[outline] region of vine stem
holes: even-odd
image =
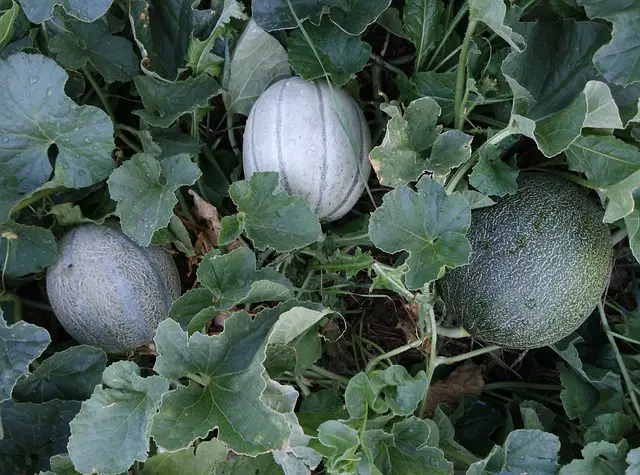
[[[336,374],[317,365],[315,363],[309,367],[309,370],[321,376],[323,376],[331,380],[344,384],[345,386],[349,384],[349,379],[343,376]]]
[[[432,56],[429,62],[427,63],[426,70],[428,70],[433,63],[444,46],[448,38],[466,13],[468,9],[468,4],[466,1],[463,6],[457,13],[452,22],[449,26],[446,32]]]
[[[490,346],[459,355],[451,357],[438,357],[436,362],[437,366],[444,365],[449,365],[457,363],[465,360],[501,349],[501,347],[497,345]]]
[[[421,302],[419,304],[419,312],[424,314],[425,310],[425,305],[429,306],[428,310],[427,310],[429,318],[431,336],[430,337],[430,346],[429,355],[426,372],[427,374],[425,385],[425,391],[420,408],[419,417],[423,418],[428,402],[428,394],[435,369],[437,365],[437,336],[435,316],[432,305]]]
[[[640,417],[640,404],[634,390],[635,386],[632,382],[615,340],[613,336],[601,301],[599,301],[597,306],[601,321],[602,326],[611,346],[614,351],[617,362],[626,385],[629,391],[629,395],[633,406],[637,415]],[[639,425],[637,429],[640,429]]]
[[[232,114],[227,114],[227,128],[228,136],[232,149],[234,153],[237,157],[241,156],[237,141],[234,133],[233,126],[234,126],[233,122],[233,118]]]
[[[423,340],[417,339],[395,349],[381,355],[375,357],[366,364],[365,371],[366,373],[370,373],[380,361],[384,360],[403,353],[409,350],[417,347],[423,344]]]
[[[640,345],[640,341],[630,338],[612,331],[610,331],[610,334],[614,337],[622,340],[632,344]]]
[[[462,46],[462,49],[459,56],[457,76],[456,80],[455,103],[454,109],[455,113],[455,127],[460,130],[462,130],[464,123],[464,109],[463,98],[466,87],[466,63],[468,55],[473,34],[477,24],[477,20],[471,19],[468,24]]]
[[[106,112],[110,118],[113,124],[116,124],[115,116],[113,111],[104,93],[97,83],[93,76],[86,67],[81,68],[87,79],[98,96]]]
[[[383,58],[372,52],[371,54],[370,52],[369,58],[375,62],[377,64],[387,70],[396,74],[404,74],[404,72],[400,69],[395,66],[392,65],[383,59]]]
[[[501,381],[503,382],[488,383],[483,386],[483,390],[508,389],[530,389],[552,391],[562,391],[563,387],[559,385],[543,384],[534,383],[530,383],[515,381]]]

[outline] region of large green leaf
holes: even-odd
[[[111,34],[106,24],[100,21],[88,23],[69,18],[64,23],[64,31],[52,38],[48,46],[56,55],[56,60],[65,67],[71,69],[79,69],[89,63],[110,83],[117,81],[129,81],[139,72],[139,61],[134,52],[132,43],[125,38]]]
[[[140,245],[147,246],[151,241],[154,232],[167,226],[173,212],[173,208],[178,201],[175,193],[182,186],[192,185],[197,180],[201,173],[186,154],[182,154],[160,160],[148,154],[140,153],[135,155],[112,173],[108,181],[110,196],[119,203],[115,212],[120,218],[123,232],[129,236]]]
[[[267,384],[267,377],[263,365],[267,338],[280,313],[291,307],[292,303],[285,303],[273,309],[264,310],[253,319],[245,311],[234,314],[225,321],[224,330],[219,336],[207,336],[197,332],[190,337],[182,330],[177,322],[168,319],[160,323],[154,340],[159,354],[154,367],[156,372],[173,380],[187,377],[192,378],[187,387],[181,385],[164,396],[158,415],[154,418],[152,434],[158,445],[169,450],[177,450],[186,447],[199,437],[206,437],[209,432],[217,428],[219,439],[228,444],[229,448],[235,452],[255,455],[283,447],[290,435],[290,427],[284,415],[268,407],[261,398]]]
[[[76,469],[83,473],[93,472],[115,474],[127,471],[134,461],[145,461],[149,447],[150,421],[158,408],[162,395],[169,389],[169,381],[160,375],[143,378],[139,375],[140,369],[136,363],[122,360],[111,365],[104,372],[101,385],[96,386],[91,398],[82,403],[81,410],[70,424],[71,432],[68,447],[69,453]]]
[[[0,440],[0,457],[3,473],[12,474],[18,474],[31,473],[49,469],[49,460],[51,456],[65,452],[70,431],[69,424],[80,407],[80,403],[76,401],[67,401],[53,400],[42,404],[24,403],[19,404],[12,401],[6,401],[0,404],[0,410],[4,432],[4,438]]]
[[[96,385],[102,381],[102,375],[107,363],[106,354],[100,349],[89,346],[80,345],[54,354],[45,360],[30,374],[19,381],[14,390],[15,396],[18,400],[28,402],[45,402],[53,399],[68,400],[84,400],[90,397]]]
[[[113,2],[113,0],[93,0],[89,3],[84,0],[17,0],[22,4],[24,12],[30,21],[34,23],[41,23],[53,16],[54,6],[61,5],[68,14],[85,22],[92,22],[105,14]]]
[[[300,22],[310,18],[312,22],[318,23],[322,11],[326,4],[326,0],[252,0],[251,5],[253,18],[258,25],[265,30],[270,31],[293,28],[297,27],[296,16]]]
[[[243,217],[244,228],[256,247],[263,249],[270,247],[281,252],[300,248],[317,241],[322,237],[322,231],[319,221],[307,203],[301,197],[288,195],[278,184],[278,174],[274,172],[257,172],[252,175],[251,179],[234,182],[230,188],[230,194],[240,213]]]
[[[226,445],[217,439],[199,443],[195,450],[191,447],[173,452],[169,452],[159,453],[148,459],[140,475],[209,475],[224,463],[228,452]]]
[[[467,472],[467,475],[496,475],[506,473],[534,473],[538,475],[557,475],[559,468],[557,461],[560,445],[560,441],[556,435],[537,430],[515,430],[508,435],[503,447],[496,446],[484,460],[472,464]]]
[[[41,272],[57,260],[57,250],[55,238],[50,230],[39,227],[23,225],[12,221],[0,225],[0,257],[0,271],[8,276],[18,277],[32,273]]]
[[[581,475],[585,474],[602,475],[613,473],[618,473],[623,474],[627,465],[624,460],[628,450],[628,444],[626,440],[615,444],[607,442],[592,442],[585,446],[581,451],[583,459],[575,459],[560,469],[559,475]]]
[[[471,220],[469,203],[457,192],[447,196],[443,186],[431,179],[424,177],[416,185],[417,192],[405,186],[401,186],[384,196],[382,205],[372,214],[369,229],[372,240],[377,247],[386,252],[393,253],[405,250],[409,252],[408,264],[409,269],[406,275],[406,286],[412,289],[416,289],[443,276],[446,267],[453,268],[467,263],[470,250],[470,245],[465,235]]]
[[[611,41],[599,49],[593,57],[593,62],[601,73],[611,82],[625,86],[640,81],[640,45],[637,40],[640,35],[640,2],[636,0],[608,0],[604,2],[597,0],[577,0],[585,8],[587,15],[591,18],[599,18],[604,19],[613,24]]]
[[[207,75],[201,75],[195,78],[190,77],[183,81],[173,82],[166,82],[147,76],[137,76],[134,82],[144,104],[144,109],[135,110],[134,113],[141,117],[151,126],[166,128],[170,126],[181,116],[188,113],[193,113],[197,109],[208,106],[209,99],[219,94],[221,90],[219,83],[213,78]]]
[[[486,195],[501,196],[515,193],[517,186],[517,181],[518,171],[501,159],[502,150],[498,147],[489,144],[480,148],[478,154],[479,154],[478,161],[469,177],[469,183],[478,190]]]
[[[24,375],[29,373],[28,366],[46,349],[50,342],[49,333],[44,329],[32,324],[21,321],[8,327],[0,309],[0,352],[2,365],[0,367],[0,402],[11,398],[12,392],[17,381]]]
[[[397,474],[422,473],[437,475],[447,475],[453,472],[453,464],[446,460],[444,453],[438,448],[433,445],[433,441],[437,439],[437,434],[432,434],[433,427],[426,421],[415,417],[410,418],[397,422],[393,425],[391,435],[380,431],[367,431],[364,436],[364,445],[370,449],[377,468],[383,473]]]
[[[225,103],[228,111],[248,115],[252,106],[260,95],[269,85],[279,80],[291,76],[287,53],[277,40],[267,33],[252,20],[247,25],[236,46],[232,59],[228,66],[229,70],[229,80],[225,94]]]
[[[108,116],[98,108],[90,106],[78,106],[64,94],[64,86],[68,77],[64,70],[52,60],[43,56],[18,53],[0,61],[0,102],[3,106],[0,111],[0,166],[4,172],[0,175],[0,223],[6,221],[12,208],[23,198],[29,195],[49,180],[52,170],[48,154],[49,148],[55,144],[58,150],[55,166],[54,185],[72,188],[86,187],[105,179],[115,166],[110,154],[114,148],[113,135],[113,126]]]
[[[216,22],[218,15],[212,10],[196,9],[197,4],[190,0],[128,0],[129,18],[133,31],[135,40],[140,50],[142,58],[141,67],[151,75],[172,80],[176,78],[180,69],[185,65],[189,45],[193,37],[206,36],[207,32]]]
[[[244,247],[235,250],[225,255],[220,255],[218,251],[213,251],[205,255],[197,271],[197,276],[201,286],[186,293],[173,304],[170,314],[183,328],[194,331],[203,327],[206,322],[218,313],[239,304],[246,304],[250,303],[283,301],[293,297],[293,285],[286,277],[269,268],[256,270],[256,260],[254,252]]]
[[[550,157],[563,151],[580,136],[582,128],[589,125],[590,121],[597,121],[598,127],[621,128],[621,121],[609,89],[605,84],[589,82],[598,78],[598,73],[590,59],[598,48],[607,40],[607,30],[603,25],[591,22],[565,21],[561,23],[520,23],[517,28],[524,36],[529,47],[523,52],[511,52],[503,62],[502,70],[514,94],[511,124],[514,130],[534,139],[542,153]]]
[[[408,0],[405,4],[403,12],[404,28],[406,36],[416,47],[416,54],[415,67],[416,71],[420,71],[427,57],[427,53],[436,46],[436,42],[441,38],[444,32],[443,23],[443,15],[444,9],[442,0]]]
[[[360,40],[358,36],[352,36],[346,33],[326,17],[323,17],[321,24],[317,26],[308,23],[304,27],[313,44],[313,48],[300,29],[295,30],[290,36],[288,41],[289,61],[293,69],[305,80],[311,80],[323,77],[328,74],[336,85],[342,86],[364,68],[371,52],[371,45]]]
[[[438,103],[430,97],[424,97],[412,101],[407,108],[403,118],[398,109],[387,124],[387,129],[381,145],[374,148],[370,154],[370,161],[382,185],[393,187],[416,180],[425,170],[441,176],[447,175],[452,168],[456,167],[470,158],[472,137],[460,131],[453,130],[442,133],[442,126],[435,125],[441,110]]]
[[[391,0],[337,0],[334,7],[330,9],[331,20],[339,26],[346,32],[351,35],[359,35],[363,33],[368,25],[374,23],[383,12],[389,7]]]

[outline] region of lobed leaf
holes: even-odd
[[[470,250],[470,246],[465,234],[470,224],[470,207],[466,200],[457,192],[447,196],[443,187],[432,179],[422,178],[416,185],[417,193],[405,186],[401,186],[384,196],[382,205],[372,214],[369,230],[372,240],[377,247],[386,252],[393,253],[405,250],[409,252],[407,263],[409,267],[406,277],[406,286],[411,289],[420,288],[427,283],[438,279],[444,275],[445,267],[453,268],[467,263]]]
[[[183,154],[159,160],[148,154],[140,153],[135,155],[112,173],[108,181],[110,196],[117,202],[116,213],[120,218],[123,232],[129,236],[136,242],[142,246],[148,246],[155,231],[167,226],[173,213],[173,208],[178,201],[175,193],[182,186],[193,185],[200,175],[200,171],[187,155]]]
[[[24,12],[30,21],[34,23],[41,23],[51,18],[54,12],[54,7],[61,5],[68,14],[84,22],[93,22],[105,14],[113,2],[113,0],[93,0],[89,3],[84,0],[17,0],[22,4]]]
[[[55,238],[50,230],[35,226],[22,225],[12,220],[0,225],[0,256],[4,256],[4,259],[0,259],[0,272],[9,277],[18,277],[43,271],[57,260],[57,249]]]
[[[323,0],[252,0],[251,4],[252,10],[252,17],[259,26],[267,31],[280,30],[294,28],[298,25],[296,18],[301,22],[307,19],[316,24],[318,23],[326,2]]]
[[[319,240],[322,235],[321,227],[318,219],[309,206],[301,197],[288,195],[278,184],[278,174],[274,172],[256,172],[250,179],[234,182],[230,188],[230,194],[244,220],[244,229],[256,247],[263,250],[270,247],[280,252],[301,248]]]
[[[91,397],[82,403],[80,411],[70,424],[71,432],[68,449],[75,468],[82,473],[90,473],[95,472],[115,475],[127,471],[134,461],[146,461],[149,448],[149,438],[152,418],[157,410],[163,395],[169,388],[169,381],[161,376],[140,377],[140,369],[136,363],[128,361],[122,361],[111,364],[104,372],[101,385],[97,385]]]
[[[330,10],[331,20],[348,34],[353,35],[361,35],[369,25],[375,22],[385,10],[389,7],[391,0],[337,0]]]
[[[292,68],[305,80],[312,80],[329,76],[335,84],[340,87],[344,85],[366,66],[372,47],[358,38],[345,33],[342,29],[325,17],[318,26],[308,23],[304,27],[314,47],[313,49],[299,28],[289,35],[288,43],[289,61]]]
[[[64,94],[64,85],[68,78],[64,70],[52,60],[38,54],[17,53],[4,60],[0,60],[0,82],[5,86],[0,89],[0,102],[3,106],[0,112],[0,166],[4,172],[0,176],[0,223],[5,222],[14,206],[49,181],[52,171],[55,179],[46,186],[52,187],[59,186],[71,188],[86,187],[105,179],[115,166],[110,154],[114,148],[112,123],[104,112],[93,106],[78,106]],[[53,171],[48,155],[49,148],[55,144],[58,150]]]

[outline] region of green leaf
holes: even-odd
[[[80,345],[54,354],[43,361],[41,365],[36,368],[34,372],[19,381],[14,390],[15,396],[20,401],[41,403],[54,399],[67,400],[84,400],[90,397],[96,385],[101,382],[103,372],[107,363],[107,358],[105,352],[95,347]]]
[[[520,403],[519,408],[520,414],[522,418],[525,429],[536,429],[542,431],[551,431],[555,422],[555,415],[552,411],[536,401],[527,400]]]
[[[640,169],[640,150],[636,146],[622,141],[613,136],[594,136],[582,136],[576,139],[566,151],[567,160],[570,169],[586,174],[589,181],[600,188],[607,188],[618,183]]]
[[[167,158],[160,161],[148,154],[140,153],[135,155],[112,173],[108,181],[110,195],[117,203],[116,214],[120,217],[123,232],[129,236],[136,242],[142,246],[149,245],[154,232],[168,225],[173,212],[173,208],[177,202],[176,191],[182,186],[193,185],[200,175],[200,171],[191,161],[188,155],[182,154]]]
[[[356,449],[359,444],[358,432],[354,429],[339,421],[328,421],[318,426],[318,439],[323,445],[332,449],[335,454],[342,454],[346,455],[351,454]]]
[[[625,86],[640,81],[640,63],[637,59],[640,55],[640,48],[637,39],[640,34],[640,24],[637,19],[640,15],[640,5],[637,1],[621,0],[615,0],[604,2],[593,0],[579,0],[579,4],[584,7],[589,18],[599,18],[604,19],[613,24],[611,41],[599,49],[593,57],[593,62],[600,72],[611,82]]]
[[[110,154],[114,147],[112,122],[104,112],[93,106],[78,106],[63,93],[64,85],[68,77],[64,70],[53,61],[43,56],[19,53],[0,61],[0,101],[3,105],[0,115],[0,166],[4,172],[0,176],[0,223],[5,222],[15,204],[35,191],[49,180],[52,170],[47,150],[54,144],[58,147],[54,180],[55,185],[71,188],[87,187],[106,178],[115,166]]]
[[[282,468],[276,464],[271,454],[264,454],[257,457],[254,457],[241,455],[228,462],[216,471],[214,475],[246,475],[250,474],[269,475],[284,475]]]
[[[620,119],[608,87],[602,83],[589,82],[598,78],[598,73],[590,59],[595,52],[607,39],[607,29],[602,25],[591,22],[564,21],[553,25],[546,23],[519,23],[518,27],[525,37],[527,44],[536,45],[536,48],[528,48],[523,52],[511,52],[503,62],[502,70],[514,94],[511,122],[511,127],[516,131],[534,139],[542,153],[550,157],[563,151],[580,136],[582,128],[595,120],[600,127],[606,125],[610,128],[620,127]]]
[[[49,43],[50,50],[57,54],[55,59],[66,68],[73,69],[81,69],[89,63],[110,83],[117,81],[131,81],[139,70],[139,61],[134,52],[132,43],[125,38],[111,34],[106,24],[100,21],[88,23],[69,18],[64,21],[64,30],[52,38]]]
[[[268,31],[280,30],[294,28],[298,26],[295,18],[296,15],[301,22],[309,18],[313,23],[317,24],[320,19],[320,15],[327,2],[324,0],[252,0],[252,15],[255,22],[262,28]],[[291,9],[295,12],[295,17],[291,10]]]
[[[387,186],[396,186],[416,180],[425,170],[439,175],[447,175],[451,169],[468,160],[471,154],[471,143],[472,137],[459,131],[448,131],[441,133],[442,127],[435,124],[441,109],[433,98],[425,97],[412,101],[407,108],[403,118],[397,108],[387,125],[387,129],[381,145],[374,147],[370,154],[370,161],[381,183]]]
[[[479,156],[478,161],[469,177],[469,183],[483,194],[495,196],[502,196],[515,193],[517,189],[517,183],[518,171],[501,159],[501,149],[492,145],[485,145],[479,149]]]
[[[228,450],[225,444],[217,439],[207,441],[203,441],[199,443],[195,450],[191,447],[173,452],[169,452],[159,453],[148,459],[141,473],[143,475],[209,475],[215,470],[225,463]]]
[[[400,13],[398,9],[393,7],[389,7],[380,15],[376,21],[377,24],[381,26],[386,30],[391,33],[400,38],[406,38],[402,21],[400,18]]]
[[[293,286],[287,278],[270,268],[256,270],[256,261],[255,254],[247,248],[240,248],[222,256],[216,251],[212,251],[205,256],[197,271],[198,280],[202,286],[186,293],[173,304],[170,316],[180,323],[182,327],[194,331],[202,327],[205,323],[219,312],[240,304],[283,301],[293,297]]]
[[[201,147],[190,135],[181,130],[177,124],[168,128],[162,128],[150,127],[140,132],[139,137],[143,146],[143,151],[154,155],[159,159],[165,158],[183,153],[191,156],[195,156],[200,153]]]
[[[447,197],[443,186],[428,178],[423,178],[416,184],[417,193],[405,186],[401,186],[384,196],[383,203],[372,215],[369,229],[372,240],[377,247],[386,252],[395,253],[404,250],[409,252],[408,264],[409,268],[406,277],[406,285],[411,289],[416,289],[443,276],[446,267],[453,268],[467,263],[470,250],[469,244],[465,234],[470,224],[470,207],[464,197],[457,192]]]
[[[625,456],[628,450],[628,444],[625,439],[617,444],[606,442],[592,442],[585,446],[581,451],[583,459],[575,459],[560,469],[559,475],[581,475],[585,474],[596,475],[606,475],[614,473],[625,474]]]
[[[113,0],[93,0],[88,3],[84,0],[17,0],[22,4],[24,12],[30,21],[34,23],[41,23],[53,16],[54,6],[61,5],[68,14],[84,22],[92,22],[104,15],[112,4]]]
[[[199,437],[206,437],[209,432],[218,427],[218,438],[227,444],[232,451],[254,455],[283,447],[290,435],[290,427],[284,415],[268,407],[261,399],[267,384],[267,377],[263,365],[267,338],[273,326],[282,312],[292,307],[290,302],[274,308],[264,310],[253,319],[245,312],[235,313],[225,321],[224,330],[220,335],[211,337],[198,333],[188,336],[175,321],[168,319],[160,323],[154,340],[159,354],[154,367],[155,372],[174,380],[186,377],[193,379],[188,386],[179,386],[165,395],[159,412],[154,419],[152,434],[158,445],[169,450],[175,450],[186,447]]]
[[[469,15],[472,20],[483,22],[486,25],[509,44],[513,50],[521,52],[525,49],[526,44],[533,44],[528,42],[530,41],[525,42],[522,36],[514,31],[508,26],[504,24],[507,11],[505,3],[501,0],[473,0],[470,4]]]
[[[29,274],[43,271],[57,260],[57,249],[55,239],[51,231],[40,227],[23,225],[12,221],[0,225],[0,272],[9,277],[18,277]]]
[[[397,78],[397,84],[404,98],[408,100],[414,100],[423,97],[430,97],[438,103],[441,109],[441,121],[446,124],[450,123],[453,119],[454,115],[456,73],[438,73],[430,71],[414,73],[410,81],[406,76],[400,75]]]
[[[584,443],[588,444],[592,442],[605,441],[615,443],[620,442],[624,437],[633,427],[633,421],[630,416],[624,413],[609,413],[607,414],[601,414],[596,417],[593,422],[588,428],[584,434]]]
[[[0,49],[4,48],[11,40],[13,36],[14,28],[14,23],[17,16],[20,11],[19,5],[12,0],[12,7],[0,16]]]
[[[133,31],[135,40],[140,50],[142,61],[141,68],[150,75],[165,79],[174,80],[185,63],[189,45],[193,36],[197,38],[205,35],[216,22],[217,16],[214,11],[197,9],[193,0],[132,0],[128,2],[129,18]]]
[[[2,315],[2,310],[0,310],[0,352],[3,356],[3,364],[0,370],[0,402],[11,398],[12,392],[18,380],[29,373],[29,366],[47,347],[51,341],[48,332],[44,329],[32,324],[20,321],[9,327]]]
[[[268,86],[291,75],[286,51],[277,40],[260,28],[254,21],[250,20],[238,41],[229,66],[229,82],[224,97],[228,113],[237,113],[249,116],[251,108],[257,99]]]
[[[197,109],[208,106],[209,99],[217,95],[222,91],[217,81],[208,75],[202,75],[195,78],[190,77],[183,81],[173,82],[164,82],[148,76],[137,76],[134,81],[145,108],[132,111],[153,126],[167,128],[181,116],[188,113],[194,113]]]
[[[270,247],[280,252],[284,252],[300,248],[317,241],[322,237],[322,231],[319,221],[307,203],[301,197],[288,195],[278,184],[278,174],[274,172],[257,172],[252,175],[251,179],[234,182],[230,188],[230,194],[239,211],[243,214],[246,233],[256,247],[262,250]]]
[[[403,15],[404,27],[406,38],[415,45],[417,54],[415,62],[415,71],[419,72],[422,68],[427,57],[428,52],[436,46],[436,41],[440,40],[443,34],[443,15],[444,9],[442,0],[408,0],[405,4]]]
[[[394,415],[401,416],[409,416],[415,411],[422,400],[423,399],[426,387],[425,381],[426,375],[422,370],[413,378],[403,366],[393,365],[380,372],[373,374],[370,378],[371,385],[376,396],[382,398],[388,408]],[[377,412],[386,412],[386,410],[380,411],[381,407],[376,407],[375,401],[372,408]]]
[[[68,447],[69,453],[76,469],[83,473],[104,472],[112,474],[127,471],[134,461],[145,461],[149,449],[150,421],[159,406],[162,395],[169,389],[169,381],[160,375],[143,378],[139,375],[140,369],[136,363],[128,361],[121,361],[113,364],[103,372],[103,384],[96,387],[90,399],[82,403],[80,411],[70,424],[71,432]]]
[[[468,464],[471,464],[479,459],[470,452],[455,439],[455,430],[451,421],[442,408],[446,409],[447,405],[441,404],[436,407],[435,413],[433,416],[433,421],[437,429],[437,433],[438,437],[437,444],[445,453],[456,453],[458,458]],[[435,445],[435,441],[432,443]]]
[[[344,85],[366,66],[372,46],[360,40],[358,36],[352,36],[346,33],[325,16],[319,26],[307,23],[304,27],[315,48],[315,52],[299,28],[289,35],[288,43],[289,61],[292,68],[305,80],[312,80],[324,77],[328,75],[336,85],[340,87]]]
[[[628,469],[625,473],[625,475],[633,475],[633,470],[637,471],[640,467],[640,448],[636,448],[631,450],[630,450],[627,456],[626,461],[629,465]]]
[[[312,438],[305,435],[294,412],[299,393],[292,387],[283,385],[275,381],[269,381],[262,398],[270,407],[284,414],[291,428],[291,435],[285,447],[272,453],[275,462],[284,469],[285,474],[307,474],[316,469],[322,460],[322,456],[308,445]]]
[[[224,59],[216,55],[211,52],[214,47],[215,41],[225,35],[230,23],[233,18],[244,20],[248,18],[244,13],[244,6],[236,0],[224,0],[220,14],[213,29],[206,40],[200,40],[196,38],[192,38],[187,53],[187,66],[191,68],[195,76],[205,73],[216,76],[218,75]]]
[[[52,206],[50,210],[49,210],[52,215],[56,217],[57,222],[62,226],[75,226],[84,223],[92,223],[100,225],[104,223],[105,219],[113,215],[111,212],[97,219],[92,219],[85,217],[80,206],[67,202]]]
[[[221,221],[221,229],[218,237],[220,246],[226,246],[235,240],[240,237],[245,228],[244,219],[244,215],[234,215],[230,216],[224,216]]]
[[[19,404],[12,401],[6,401],[0,404],[0,411],[2,415],[2,424],[4,428],[4,438],[0,440],[0,451],[3,473],[14,474],[20,474],[27,473],[27,462],[30,470],[49,470],[49,458],[54,455],[66,452],[66,447],[69,436],[69,423],[80,407],[80,403],[76,401],[67,401],[53,400],[42,404],[24,403]]]
[[[467,472],[468,475],[496,475],[505,473],[534,473],[538,475],[557,475],[559,467],[557,461],[560,445],[558,437],[552,434],[536,430],[515,430],[509,434],[504,444],[504,449],[496,446],[484,460],[472,464]]]
[[[334,254],[327,257],[327,260],[320,265],[314,267],[327,271],[333,272],[344,271],[347,278],[351,278],[361,271],[369,269],[374,262],[370,252],[364,252],[357,246],[353,254],[348,254],[340,249],[337,249]]]
[[[81,475],[75,469],[71,460],[68,454],[62,455],[56,455],[50,458],[50,462],[51,468],[55,475]]]
[[[336,0],[335,5],[330,10],[331,20],[348,34],[353,35],[361,35],[365,30],[367,26],[375,22],[382,13],[389,7],[391,0]]]

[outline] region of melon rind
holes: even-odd
[[[73,229],[62,238],[58,245],[59,259],[47,271],[46,279],[48,296],[53,310],[63,327],[77,342],[102,348],[109,353],[124,353],[151,341],[160,322],[167,317],[172,303],[180,294],[180,279],[177,268],[170,254],[158,247],[141,247],[118,230],[105,226],[87,224]]]
[[[371,136],[364,114],[355,101],[345,92],[335,86],[330,88],[326,81],[306,82],[298,77],[291,77],[277,82],[268,88],[259,98],[251,110],[245,129],[243,145],[243,165],[246,178],[250,178],[254,172],[274,171],[280,173],[280,184],[290,193],[304,198],[321,220],[326,222],[335,220],[345,215],[354,205],[362,194],[371,169],[368,157],[371,147]]]
[[[610,233],[603,221],[604,212],[601,206],[587,194],[585,189],[569,181],[542,173],[524,173],[519,177],[517,193],[499,200],[496,205],[474,211],[468,236],[472,249],[469,265],[449,270],[438,285],[447,311],[474,337],[506,348],[521,349],[537,348],[557,342],[577,329],[590,315],[601,298],[612,268],[613,250]]]

